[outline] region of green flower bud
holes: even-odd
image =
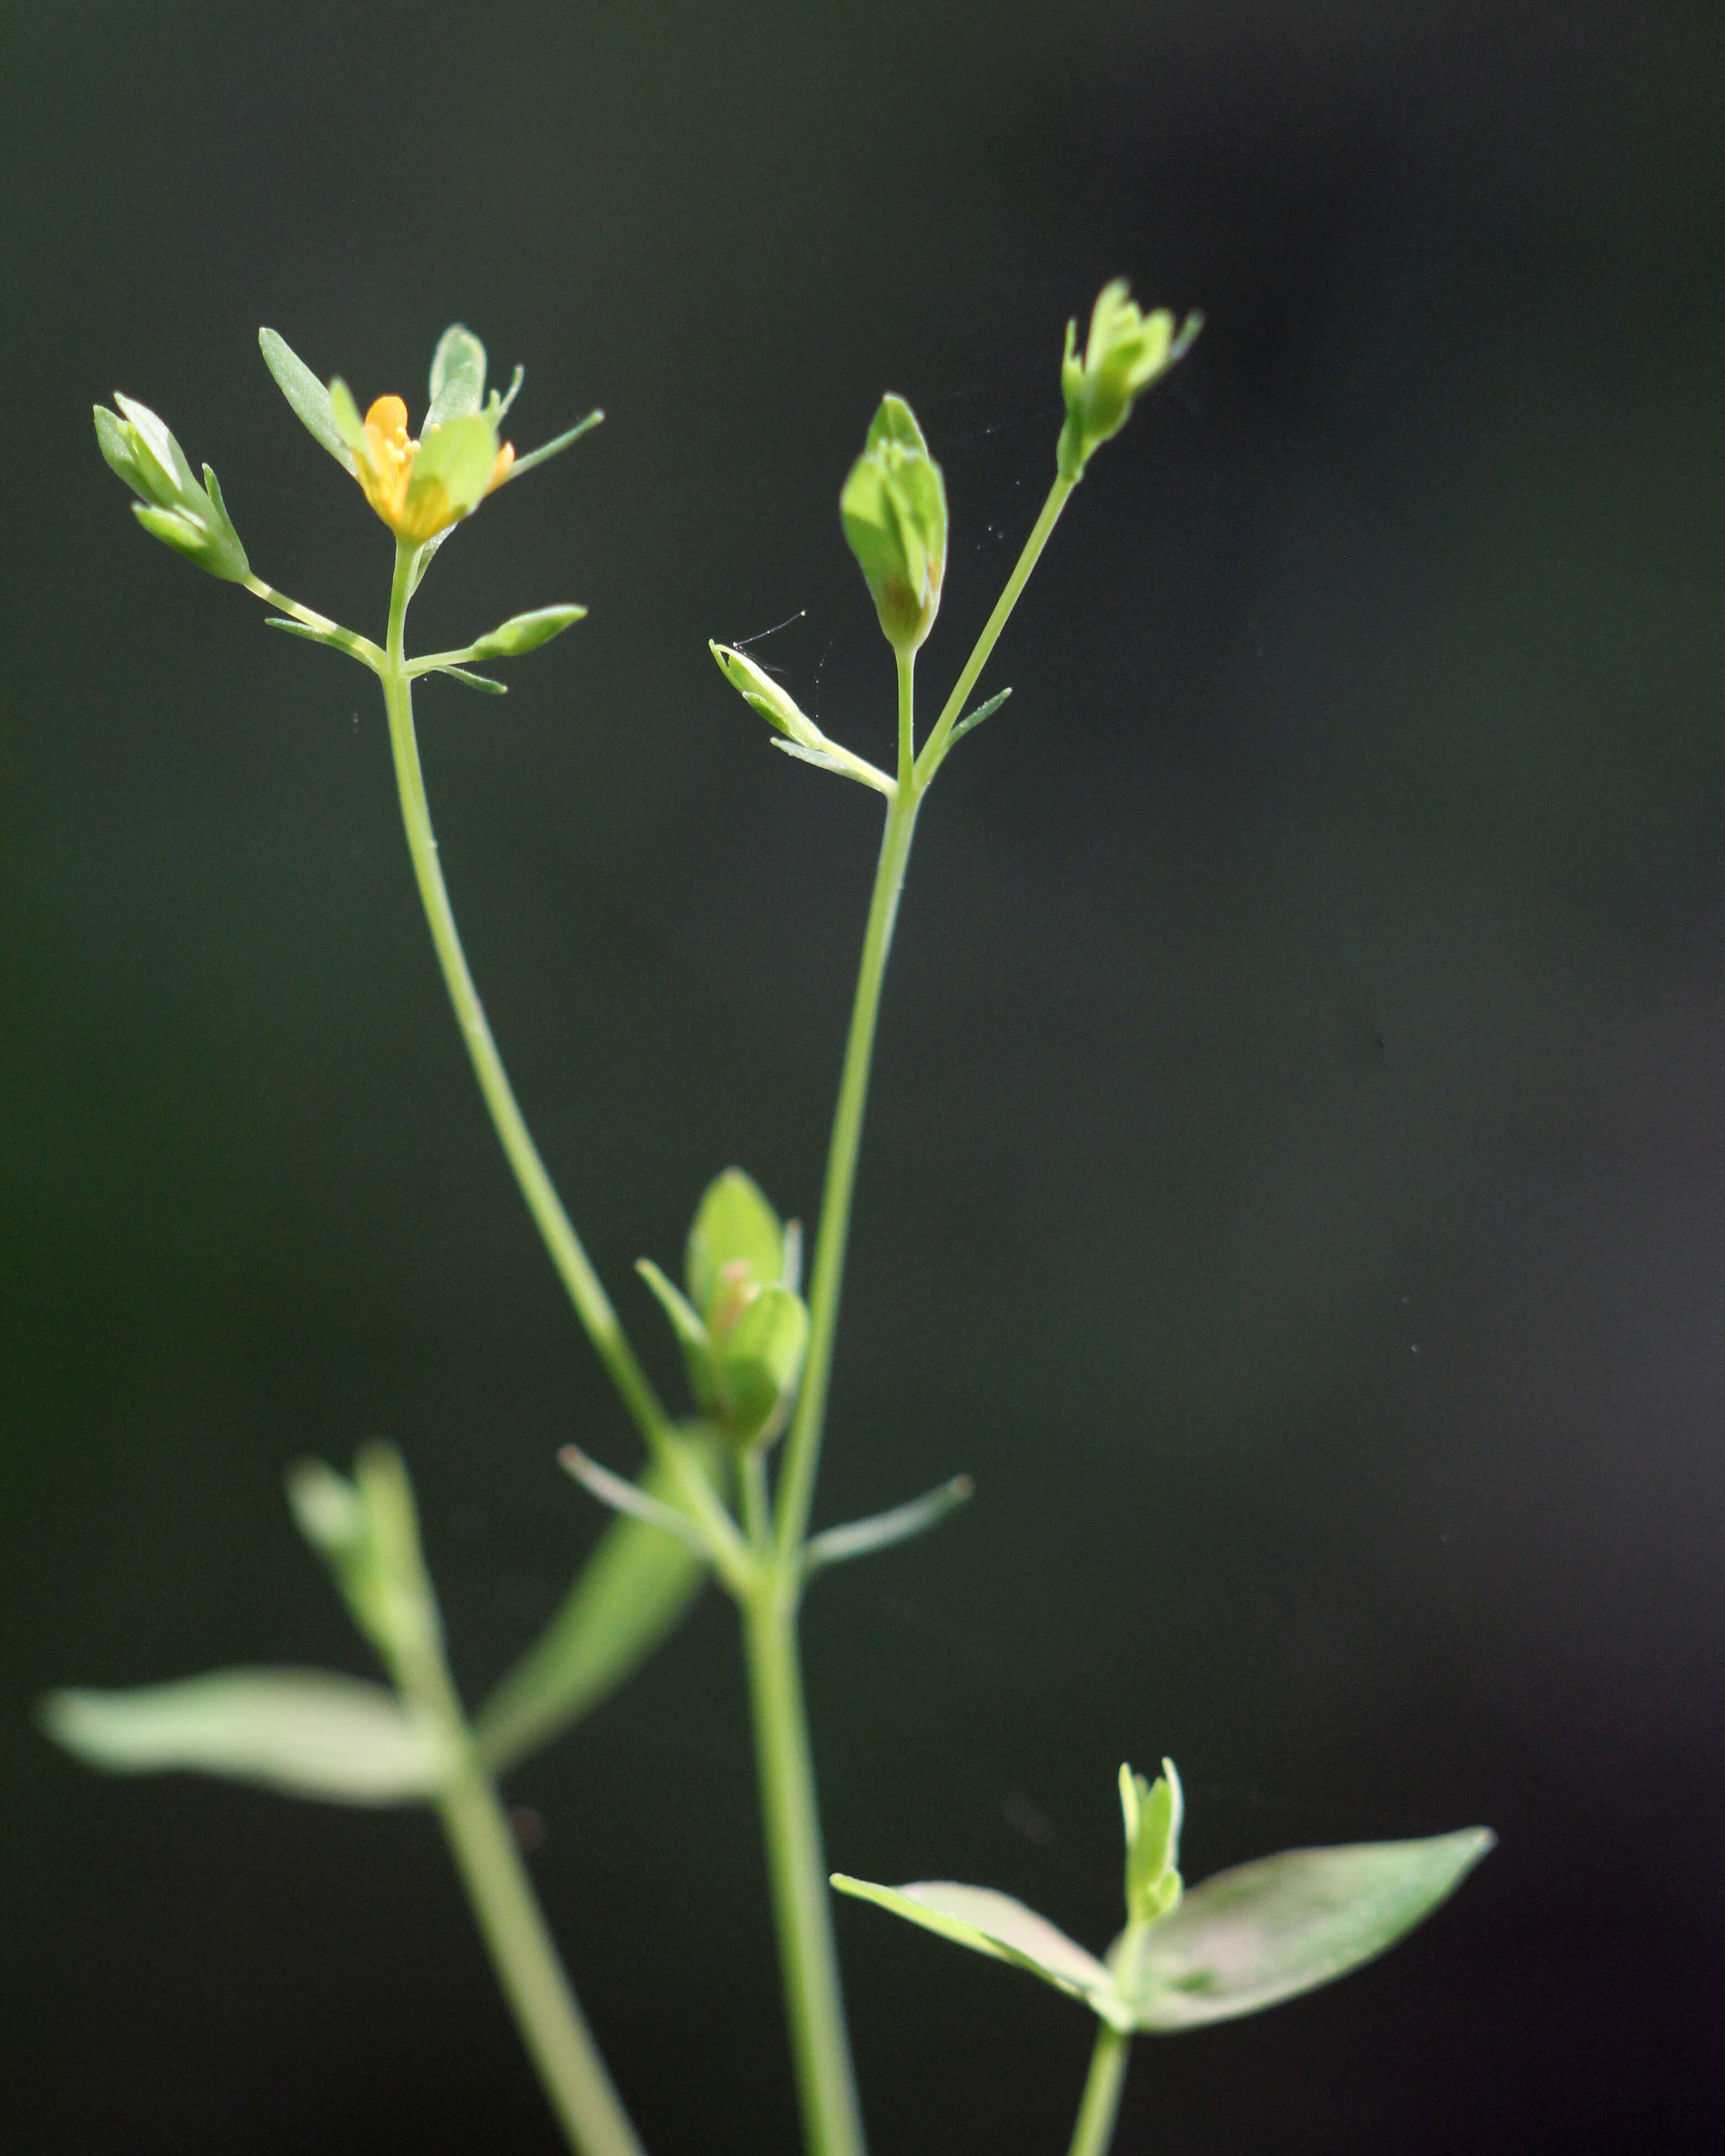
[[[94,408],[99,446],[110,467],[139,496],[133,511],[146,529],[213,574],[228,581],[244,581],[250,572],[244,551],[227,512],[218,483],[209,465],[203,466],[203,485],[199,486],[176,439],[157,415],[139,403],[116,393],[124,418],[100,406]]]
[[[841,494],[841,517],[846,539],[868,582],[886,637],[901,654],[914,651],[926,639],[938,609],[947,552],[947,513],[943,480],[909,406],[900,397],[886,396],[868,432],[864,453],[852,468]]]
[[[1129,1924],[1150,1924],[1170,1912],[1180,1900],[1183,1884],[1177,1867],[1183,1804],[1180,1780],[1171,1760],[1163,1760],[1163,1774],[1153,1785],[1123,1764],[1119,1777],[1126,1843],[1125,1897]]]
[[[537,649],[586,616],[587,609],[580,605],[567,604],[549,607],[514,616],[478,640],[467,654],[475,660],[493,660],[521,655]]]
[[[1183,357],[1203,326],[1201,315],[1189,315],[1176,336],[1173,313],[1161,309],[1145,317],[1131,300],[1125,280],[1106,285],[1095,303],[1083,359],[1076,356],[1076,322],[1069,321],[1060,377],[1067,412],[1056,454],[1060,476],[1076,482],[1094,449],[1122,429],[1138,396]]]
[[[691,1304],[709,1328],[714,1327],[716,1307],[740,1276],[760,1288],[781,1282],[785,1268],[785,1235],[778,1217],[754,1181],[739,1168],[731,1168],[716,1178],[702,1196],[688,1237],[685,1277]]]
[[[770,1442],[782,1428],[801,1373],[808,1335],[808,1312],[795,1288],[797,1233],[786,1229],[757,1186],[741,1169],[731,1168],[716,1178],[703,1196],[690,1234],[686,1268],[687,1303],[665,1283],[650,1280],[682,1337],[697,1399],[737,1442],[748,1447]]]
[[[778,732],[806,748],[824,749],[829,746],[823,733],[774,679],[741,651],[709,641],[709,648],[726,677],[748,704]]]

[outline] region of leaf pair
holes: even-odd
[[[89,1765],[117,1773],[198,1771],[300,1797],[370,1806],[434,1799],[462,1757],[458,1743],[382,1686],[330,1671],[243,1667],[170,1683],[121,1690],[58,1691],[43,1702],[40,1718],[48,1732]],[[501,1773],[598,1705],[660,1643],[691,1607],[706,1578],[706,1566],[680,1542],[635,1519],[618,1519],[603,1537],[546,1632],[497,1687],[475,1719],[472,1741],[485,1768]],[[290,1497],[300,1527],[331,1568],[360,1628],[392,1666],[430,1644],[437,1620],[422,1566],[404,1468],[388,1447],[367,1447],[352,1481],[315,1462],[294,1471]],[[669,1478],[649,1468],[643,1484],[671,1509],[679,1502]],[[691,1442],[704,1472],[717,1474],[714,1450]]]
[[[939,1936],[1022,1968],[1088,2005],[1108,2025],[1124,2032],[1169,2033],[1255,2013],[1337,1979],[1385,1951],[1440,1905],[1493,1845],[1495,1836],[1482,1828],[1414,1840],[1291,1851],[1223,1872],[1183,1892],[1174,1866],[1180,1819],[1180,1785],[1168,1762],[1153,1789],[1122,1768],[1127,1834],[1127,1927],[1103,1959],[1094,1956],[1023,1903],[997,1891],[934,1880],[895,1890],[839,1874],[831,1882],[839,1892],[875,1904]]]

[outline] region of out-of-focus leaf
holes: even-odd
[[[237,1669],[160,1686],[114,1691],[68,1690],[49,1695],[41,1710],[48,1732],[87,1763],[118,1774],[192,1770],[261,1785],[286,1794],[360,1804],[384,1804],[433,1796],[455,1761],[453,1748],[440,1733],[409,1718],[392,1693],[376,1685],[327,1672],[290,1669]]]
[[[1494,1845],[1489,1830],[1475,1829],[1421,1840],[1288,1851],[1215,1875],[1188,1892],[1178,1909],[1152,1928],[1142,1942],[1129,1999],[1137,2028],[1171,2032],[1251,2014],[1327,1983],[1386,1950],[1445,1900]]]
[[[606,1531],[542,1638],[501,1681],[475,1717],[475,1736],[481,1756],[490,1770],[500,1773],[536,1749],[601,1703],[664,1641],[687,1613],[702,1589],[708,1567],[692,1550],[644,1520],[619,1517]],[[662,1502],[680,1510],[674,1477],[655,1463],[641,1476],[641,1486]]]
[[[1062,1991],[1086,2000],[1106,2018],[1117,2019],[1113,1980],[1106,1967],[1045,1918],[1012,1897],[995,1891],[944,1881],[919,1882],[896,1890],[836,1873],[830,1882],[838,1892],[871,1902],[947,1939],[1027,1969]]]

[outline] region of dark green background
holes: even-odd
[[[49,1751],[31,1702],[61,1681],[127,1683],[271,1657],[364,1667],[280,1498],[285,1464],[385,1431],[418,1477],[459,1672],[476,1694],[527,1640],[598,1527],[552,1464],[570,1437],[633,1463],[622,1418],[565,1308],[478,1106],[409,882],[372,685],[144,540],[90,436],[89,406],[117,383],[219,470],[254,565],[304,601],[375,632],[388,543],[270,382],[254,343],[261,321],[365,395],[403,389],[459,316],[528,382],[511,424],[524,448],[599,402],[607,426],[463,532],[416,612],[419,646],[457,641],[519,607],[578,598],[592,617],[512,675],[505,704],[434,684],[421,727],[444,860],[521,1096],[598,1261],[668,1383],[660,1326],[629,1266],[675,1257],[694,1196],[739,1158],[788,1211],[814,1211],[877,819],[851,790],[773,756],[702,648],[803,618],[757,649],[833,730],[882,754],[891,669],[837,528],[835,492],[876,398],[912,399],[953,506],[946,618],[924,657],[942,696],[1027,527],[1051,467],[1060,332],[1107,275],[1210,326],[1179,373],[1092,469],[988,680],[1017,691],[944,774],[924,819],[888,987],[821,1518],[871,1510],[962,1468],[977,1476],[971,1513],[916,1548],[835,1576],[813,1597],[807,1659],[834,1861],[886,1879],[932,1873],[990,1881],[1099,1944],[1117,1910],[1118,1760],[1173,1753],[1188,1778],[1189,1873],[1302,1841],[1415,1834],[1483,1820],[1502,1841],[1457,1902],[1392,1959],[1260,2022],[1140,2049],[1121,2152],[1716,2148],[1725,2121],[1725,36],[1716,9],[1242,3],[1045,8],[109,7],[15,9],[5,31],[4,1276],[0,1279],[6,2145],[94,2152],[552,2151],[553,2138],[429,1822],[303,1808],[212,1784],[100,1780]],[[631,2105],[660,2155],[793,2145],[733,1626],[716,1600],[624,1697],[516,1779],[547,1827],[532,1861],[568,1959]],[[859,2061],[878,2151],[1059,2151],[1088,2041],[1085,2017],[1012,1975],[855,1909],[840,1911]]]

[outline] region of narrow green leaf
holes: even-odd
[[[978,726],[1000,708],[1013,693],[1009,686],[959,720],[952,731],[947,741],[947,750],[966,734]]]
[[[919,1535],[940,1522],[972,1496],[974,1486],[968,1476],[959,1476],[920,1497],[881,1513],[823,1532],[809,1541],[804,1552],[804,1576],[809,1576],[829,1565],[875,1552]]]
[[[457,666],[447,665],[431,670],[454,680],[472,689],[496,696],[507,694],[507,685]]]
[[[546,1631],[495,1690],[479,1713],[475,1727],[480,1754],[491,1771],[502,1772],[601,1704],[667,1638],[691,1608],[706,1578],[707,1565],[690,1549],[643,1521],[618,1518],[602,1537]],[[676,1507],[675,1480],[655,1462],[641,1476],[641,1487],[661,1502]]]
[[[775,737],[769,746],[822,770],[853,780],[891,798],[896,793],[896,781],[865,761],[830,742],[820,748],[810,747],[794,741]]]
[[[264,625],[290,634],[320,644],[341,650],[347,649],[343,635],[327,632],[286,617],[272,615],[266,618]]]
[[[709,1339],[705,1325],[686,1299],[652,1260],[644,1258],[637,1260],[636,1270],[649,1287],[665,1311],[680,1342],[685,1347],[706,1352]]]
[[[475,660],[487,660],[521,655],[537,649],[586,616],[588,609],[577,604],[565,604],[537,609],[512,617],[472,645],[468,655]]]
[[[356,458],[335,418],[330,390],[273,329],[264,327],[259,332],[259,348],[266,365],[290,405],[315,439],[352,475],[356,470]]]
[[[691,1394],[702,1413],[711,1414],[716,1407],[711,1357],[711,1343],[706,1327],[688,1301],[651,1260],[638,1260],[636,1270],[659,1301],[670,1322],[682,1351]]]
[[[483,343],[460,323],[449,325],[439,341],[431,366],[429,385],[430,400],[422,433],[463,416],[478,413],[483,403],[486,369],[486,353]]]
[[[1137,2029],[1175,2031],[1251,2014],[1332,1981],[1384,1951],[1440,1905],[1494,1845],[1488,1830],[1476,1829],[1422,1840],[1289,1851],[1216,1875],[1187,1892],[1180,1906],[1143,1937],[1130,2002]]]
[[[562,453],[603,420],[603,410],[594,409],[572,428],[532,451],[515,459],[506,478],[512,481],[529,470]]]
[[[895,1890],[836,1873],[829,1882],[837,1892],[873,1903],[942,1938],[1026,1969],[1060,1990],[1102,2010],[1100,2001],[1114,2004],[1113,1980],[1106,1967],[1049,1922],[1014,1898],[995,1891],[942,1881],[919,1882]]]
[[[711,1555],[711,1547],[706,1533],[687,1514],[652,1496],[638,1485],[614,1474],[572,1445],[562,1447],[557,1456],[560,1464],[597,1499],[617,1512],[635,1519],[680,1542],[705,1559]]]
[[[408,589],[410,598],[417,589],[436,554],[450,536],[454,528],[452,525],[436,533],[419,547],[413,557],[411,567]]]
[[[524,381],[524,367],[519,363],[514,367],[508,390],[501,395],[495,388],[490,392],[485,406],[485,415],[495,429],[499,426],[516,400]]]
[[[284,1669],[237,1669],[169,1684],[118,1691],[61,1691],[44,1700],[40,1714],[48,1732],[87,1763],[115,1773],[195,1770],[302,1796],[362,1804],[387,1804],[434,1794],[455,1759],[447,1738],[408,1717],[393,1695],[379,1686],[323,1671]]]

